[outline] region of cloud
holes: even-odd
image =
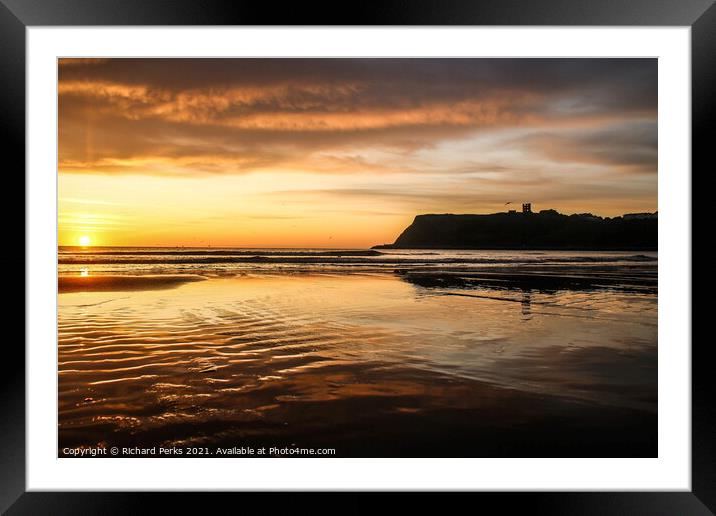
[[[75,67],[90,66],[108,63],[112,60],[108,58],[59,58],[58,61],[58,67],[61,69],[66,69],[71,67]]]
[[[624,204],[653,195],[650,187],[645,188],[641,185],[613,185],[602,177],[584,174],[562,181],[561,172],[533,169],[530,174],[515,173],[503,174],[498,178],[488,177],[462,177],[447,184],[441,184],[432,178],[413,177],[397,184],[382,184],[378,187],[363,186],[355,187],[332,187],[274,191],[269,196],[285,200],[290,199],[292,203],[312,207],[327,201],[346,206],[366,205],[389,206],[397,213],[471,213],[489,211],[504,211],[506,202],[534,202],[539,209],[578,204],[589,206],[596,201],[606,203],[617,201]],[[273,204],[269,198],[267,205]]]
[[[611,167],[623,172],[641,172],[656,173],[658,153],[657,136],[657,126],[655,122],[645,122],[627,123],[615,126],[609,126],[586,132],[582,131],[564,134],[542,133],[525,137],[513,144],[518,147],[529,149],[556,162],[585,163]]]
[[[59,71],[60,83],[70,84],[83,81],[99,84],[114,84],[146,88],[151,91],[177,95],[192,92],[245,92],[263,99],[294,99],[288,106],[305,110],[305,102],[320,107],[330,93],[340,106],[340,99],[352,99],[349,105],[355,105],[356,93],[360,96],[358,107],[364,108],[370,105],[400,105],[408,107],[436,99],[452,102],[502,92],[528,92],[534,95],[583,98],[595,106],[632,106],[636,109],[655,108],[657,67],[655,59],[409,59],[114,59],[88,66],[61,66]],[[61,60],[66,65],[71,60]]]
[[[651,153],[644,135],[629,136],[635,120],[656,120],[656,59],[61,59],[59,63],[59,172],[156,175],[241,174],[270,169],[312,171],[322,173],[363,173],[420,172],[420,164],[367,158],[376,151],[397,153],[409,157],[423,151],[434,151],[429,170],[440,166],[439,148],[442,143],[480,137],[485,134],[515,128],[531,128],[543,134],[521,141],[525,151],[536,152],[558,162],[572,161],[635,169],[651,167]],[[492,168],[516,169],[525,163],[501,163]],[[580,131],[588,126],[595,132],[566,136],[565,130]],[[480,161],[466,156],[467,163]]]

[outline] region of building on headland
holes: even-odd
[[[523,203],[522,206],[522,213],[526,214],[531,213],[532,213],[531,207],[531,203]]]

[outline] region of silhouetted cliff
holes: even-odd
[[[487,215],[473,215],[433,214],[416,216],[412,224],[402,232],[393,244],[380,245],[373,248],[431,249],[552,249],[657,250],[657,213],[628,214],[621,217],[604,218],[588,214],[564,215],[552,210],[544,210],[538,213],[499,213]]]

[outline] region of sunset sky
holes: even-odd
[[[272,247],[365,247],[393,241],[418,213],[493,213],[511,208],[506,203],[532,202],[535,210],[554,208],[563,213],[590,212],[605,216],[657,210],[657,60],[651,59],[62,59],[59,63],[59,245],[79,245],[83,236],[93,245],[158,245]]]

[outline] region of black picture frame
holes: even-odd
[[[716,13],[713,0],[542,0],[538,1],[504,0],[475,1],[463,0],[395,0],[358,4],[324,3],[277,4],[267,2],[188,0],[0,0],[0,129],[5,161],[25,170],[25,29],[30,26],[143,25],[445,25],[656,26],[691,26],[692,114],[692,169],[711,169],[714,161],[708,129],[716,118]],[[477,493],[479,507],[498,506],[502,512],[525,511],[548,514],[596,514],[703,515],[716,513],[716,412],[708,353],[710,339],[692,345],[692,491],[684,492],[498,493]],[[220,493],[130,493],[26,492],[25,393],[25,352],[16,342],[5,342],[6,369],[0,377],[0,509],[8,514],[120,514],[142,513],[159,500],[164,511],[193,512],[195,507],[206,507],[207,497],[242,497],[242,505],[257,495]],[[305,494],[270,494],[272,511],[285,504],[295,513]],[[341,503],[345,511],[354,513],[369,509],[374,503],[354,494]],[[416,495],[415,500],[427,509],[423,495]],[[314,505],[312,512],[322,510]]]

